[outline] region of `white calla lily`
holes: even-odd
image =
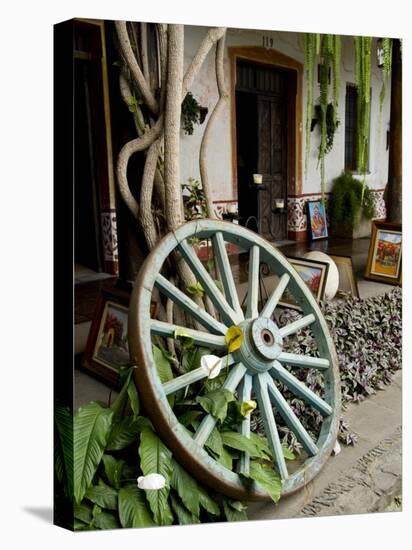
[[[222,366],[222,359],[214,355],[204,355],[201,359],[201,368],[205,370],[208,374],[208,378],[211,379],[216,378],[220,373]]]
[[[152,473],[145,476],[141,476],[137,478],[137,484],[139,489],[154,490],[159,490],[165,487],[166,479],[160,474],[156,473]]]

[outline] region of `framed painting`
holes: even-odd
[[[347,292],[358,298],[360,297],[359,292],[357,281],[354,273],[353,266],[352,258],[350,256],[330,255],[330,257],[335,263],[338,269],[339,275],[339,281],[338,292]]]
[[[328,230],[325,209],[325,207],[320,200],[314,201],[307,201],[307,224],[308,230],[311,240],[323,239],[328,237]]]
[[[318,303],[324,296],[326,282],[329,268],[329,264],[326,262],[317,261],[303,258],[293,257],[287,257],[288,260],[298,273],[310,290]],[[290,292],[286,290],[283,295],[281,301],[279,302],[279,306],[300,310],[300,306]]]
[[[402,281],[402,226],[399,224],[376,221],[372,224],[371,238],[367,264],[365,274],[365,278],[395,285],[401,285]]]
[[[83,368],[92,372],[110,384],[114,384],[118,382],[120,367],[130,364],[127,336],[128,324],[128,310],[130,295],[128,291],[116,288],[109,289],[102,289],[90,330],[86,347],[82,362]]]

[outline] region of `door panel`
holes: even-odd
[[[286,205],[287,195],[287,116],[286,99],[282,96],[258,96],[258,170],[263,176],[264,189],[258,192],[258,208],[259,232],[266,238],[272,240],[281,240],[286,238],[287,234],[286,215],[272,212],[276,198],[283,198]]]

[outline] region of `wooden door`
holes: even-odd
[[[286,207],[287,204],[287,103],[284,94],[280,95],[258,95],[258,173],[262,173],[264,189],[258,192],[258,208],[259,234],[270,240],[282,240],[287,238],[287,216],[283,213],[272,213],[276,199],[283,198]]]

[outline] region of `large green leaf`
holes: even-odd
[[[87,504],[83,503],[81,504],[75,504],[74,507],[74,518],[83,522],[83,523],[87,524],[91,523],[91,522],[93,518],[92,511],[92,507]]]
[[[259,451],[261,453],[260,456],[262,458],[271,459],[272,457],[272,453],[269,446],[267,439],[263,436],[254,432],[250,432],[250,439]]]
[[[199,505],[199,497],[198,484],[174,459],[172,462],[172,468],[173,468],[170,482],[173,489],[177,492],[186,508],[195,516],[199,517],[200,510]]]
[[[111,408],[113,411],[115,418],[124,416],[126,413],[129,400],[128,390],[130,383],[133,383],[132,378],[133,371],[135,367],[133,366],[131,367],[122,369],[121,372],[122,387],[118,395],[113,403],[112,402]]]
[[[232,522],[239,521],[244,521],[248,520],[248,518],[245,511],[244,510],[240,511],[240,510],[233,507],[229,501],[224,500],[223,503],[223,507],[225,516],[227,520]]]
[[[136,387],[133,378],[132,378],[127,387],[127,390],[130,403],[133,414],[135,418],[139,415],[140,411],[140,402]]]
[[[222,464],[225,467],[230,470],[232,470],[233,466],[233,456],[228,450],[223,447],[223,450],[220,456],[216,459],[218,463]]]
[[[198,396],[196,400],[202,407],[203,409],[221,422],[226,418],[227,412],[228,403],[235,400],[232,392],[224,388],[222,388],[209,393],[203,396]]]
[[[260,457],[261,453],[252,440],[238,432],[226,431],[220,434],[224,445],[238,450],[247,452],[252,457]]]
[[[109,482],[114,488],[119,489],[121,484],[121,479],[123,468],[125,464],[125,461],[121,459],[117,461],[113,456],[104,454],[102,458],[104,465],[106,475]]]
[[[55,410],[55,421],[56,431],[54,439],[54,457],[55,469],[58,480],[63,483],[66,496],[72,499],[73,491],[73,417],[69,409],[66,407],[57,406]]]
[[[281,496],[282,482],[279,476],[272,467],[266,464],[262,464],[251,460],[250,467],[249,477],[259,484],[262,488],[266,490],[271,497],[274,502],[277,502]]]
[[[201,357],[210,353],[210,349],[201,347],[194,347],[187,350],[184,350],[181,361],[181,365],[184,372],[188,372],[200,367]]]
[[[199,518],[187,511],[187,510],[178,500],[175,496],[171,494],[170,497],[170,501],[174,512],[175,512],[179,525],[188,525],[201,523],[200,522]]]
[[[105,511],[101,511],[94,519],[93,523],[97,529],[103,530],[108,529],[116,529],[120,528],[119,522],[116,516],[112,513]]]
[[[163,489],[157,490],[146,490],[146,496],[148,500],[156,523],[160,525],[171,525],[173,521],[173,517],[168,503],[168,499],[170,487],[170,478],[172,471],[172,455],[169,450],[151,429],[142,429],[139,450],[141,468],[144,475],[155,473],[161,474],[166,479],[166,485]]]
[[[122,527],[126,528],[139,527],[147,527],[155,525],[146,500],[144,492],[135,485],[129,485],[120,489],[118,496],[118,504],[119,516]]]
[[[206,489],[199,485],[198,486],[198,490],[200,506],[208,512],[213,515],[220,516],[220,508],[216,503],[215,499],[210,496]]]
[[[179,416],[179,421],[182,425],[186,427],[190,426],[195,430],[197,429],[200,423],[200,421],[199,417],[203,415],[204,414],[202,411],[198,410],[188,410]]]
[[[260,458],[272,460],[272,453],[267,440],[264,436],[253,432],[250,433],[250,438],[260,452]],[[286,447],[282,445],[283,456],[288,460],[293,460],[296,458],[293,452]]]
[[[110,432],[113,412],[109,409],[104,408],[94,402],[92,402],[87,405],[80,407],[78,412],[74,418],[74,495],[76,503],[80,503],[91,483],[94,475],[103,455]]]
[[[106,449],[109,451],[120,450],[138,441],[138,435],[142,427],[142,423],[139,421],[139,417],[135,418],[131,416],[127,416],[116,422],[113,423]]]
[[[173,378],[173,374],[169,360],[165,353],[157,346],[153,345],[153,357],[157,372],[159,376],[161,382],[164,383],[169,381]]]
[[[86,492],[85,497],[95,504],[98,504],[100,507],[111,510],[116,510],[117,508],[118,495],[116,490],[110,487],[100,480],[99,485],[95,486],[91,486]]]
[[[212,431],[205,444],[205,447],[209,448],[216,456],[216,457],[220,457],[223,453],[224,449],[223,448],[223,443],[220,432],[218,431],[216,427],[212,429]]]
[[[103,511],[99,505],[95,505],[93,508],[93,520],[90,525],[98,529],[104,530],[105,529],[116,529],[120,527],[117,517],[111,512]]]

